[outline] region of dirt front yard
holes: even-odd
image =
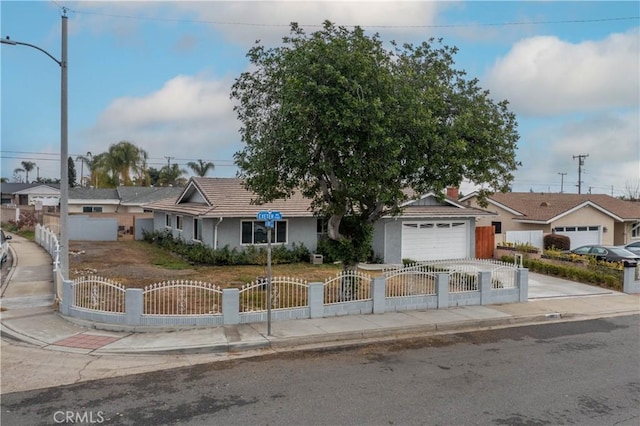
[[[266,266],[219,266],[193,265],[173,254],[145,242],[137,241],[97,242],[93,241],[70,241],[69,266],[70,278],[94,275],[104,277],[129,287],[141,288],[151,284],[175,280],[192,280],[213,283],[223,288],[238,287],[254,281],[259,277],[268,275]],[[337,274],[341,269],[341,265],[313,265],[308,263],[272,265],[272,275],[300,278],[309,282],[320,282]]]

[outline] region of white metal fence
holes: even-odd
[[[153,284],[145,287],[143,291],[143,315],[222,315],[222,291],[220,287],[213,284],[198,281],[182,280],[177,280]]]
[[[434,295],[436,291],[435,286],[436,273],[432,271],[429,265],[413,264],[400,269],[389,269],[384,271],[384,276],[386,280],[386,297],[401,297],[419,295]]]
[[[125,296],[126,288],[121,284],[115,282],[103,277],[95,276],[76,278],[72,285],[74,297],[74,307],[81,309],[87,309],[102,312],[125,313]]]
[[[325,280],[324,285],[324,304],[334,304],[355,301],[363,301],[371,299],[371,276],[357,271],[349,270],[338,273],[335,277]]]
[[[306,281],[301,279],[286,277],[272,277],[271,282],[271,309],[278,309],[308,307],[308,285]],[[267,299],[268,283],[266,278],[258,281],[243,285],[239,291],[240,305],[240,312],[258,312],[267,310]]]
[[[417,262],[413,264],[393,266],[383,270],[384,277],[391,280],[387,285],[387,291],[390,297],[399,297],[413,294],[433,294],[433,284],[436,273],[449,273],[449,291],[453,293],[460,292],[478,291],[477,274],[481,271],[491,271],[492,287],[496,289],[501,288],[515,288],[517,265],[489,259],[456,259],[454,260],[444,260]],[[422,293],[420,285],[424,287],[425,293]],[[417,293],[412,291],[420,291]]]

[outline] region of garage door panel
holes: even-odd
[[[468,224],[465,222],[455,221],[444,221],[440,222],[414,222],[404,223],[402,227],[402,258],[407,258],[420,261],[423,260],[435,260],[444,259],[463,258],[467,256],[468,238]]]
[[[567,226],[565,227],[558,227],[554,228],[554,232],[559,235],[564,235],[570,237],[570,248],[573,249],[584,245],[601,244],[601,232],[599,226]]]

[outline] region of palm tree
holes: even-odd
[[[93,160],[93,168],[96,173],[96,178],[102,178],[100,182],[105,182],[107,186],[114,187],[120,185],[130,186],[132,183],[131,174],[143,175],[146,164],[147,153],[144,149],[140,148],[129,142],[123,141],[116,144],[112,144],[107,152],[96,155]]]
[[[76,161],[81,161],[81,167],[80,186],[82,187],[86,186],[86,182],[85,184],[83,169],[85,163],[89,169],[90,177],[91,175],[92,160],[92,156],[91,152],[87,152],[86,156],[82,156],[82,155],[76,157]]]
[[[13,173],[14,181],[17,182],[21,183],[22,182],[22,178],[19,174],[25,172],[25,170],[21,168],[18,167],[13,170]]]
[[[26,177],[25,176],[26,183],[29,183],[28,176],[30,171],[32,171],[35,167],[36,165],[37,164],[31,161],[23,161],[21,162],[22,168],[25,171]]]
[[[91,179],[95,184],[96,188],[99,187],[105,188],[112,187],[116,187],[118,184],[118,174],[111,164],[111,160],[107,152],[104,152],[93,156],[92,165],[92,172]]]
[[[142,154],[143,152],[146,157],[146,152],[128,141],[122,141],[114,145],[111,145],[108,152],[111,159],[112,166],[117,170],[122,184],[129,187],[132,183],[131,178],[131,172],[137,173],[139,171]]]
[[[175,163],[170,166],[164,166],[160,171],[158,182],[161,186],[182,186],[186,183],[185,179],[181,177],[186,171],[185,169],[181,169],[178,164]]]
[[[195,162],[188,162],[187,164],[197,176],[202,177],[206,176],[209,171],[213,171],[215,167],[212,162],[206,162],[200,159]]]

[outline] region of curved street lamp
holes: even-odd
[[[60,171],[61,180],[60,187],[60,250],[59,254],[61,271],[64,279],[68,279],[68,191],[69,187],[68,176],[68,152],[67,85],[67,23],[66,8],[63,9],[61,28],[61,59],[57,60],[55,57],[45,50],[33,44],[11,40],[8,35],[5,39],[0,39],[0,44],[19,45],[30,47],[39,50],[45,54],[60,66],[61,70],[61,138]]]

